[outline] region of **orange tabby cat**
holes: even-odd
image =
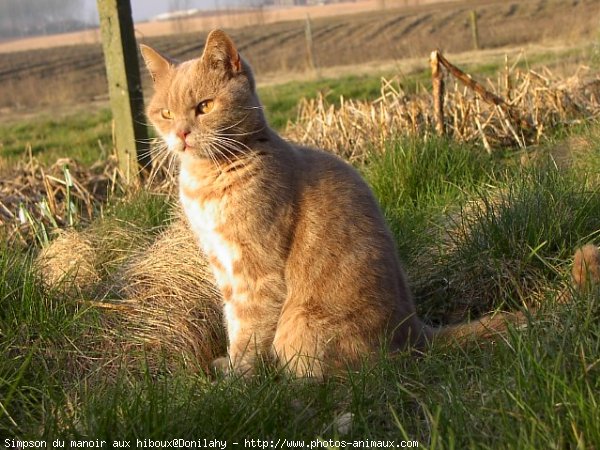
[[[297,376],[322,376],[324,370],[357,363],[366,356],[375,354],[382,345],[393,351],[408,346],[423,347],[436,336],[455,338],[489,334],[504,327],[507,320],[522,321],[525,317],[500,315],[463,325],[436,330],[427,326],[416,316],[414,304],[395,250],[394,241],[371,190],[353,168],[332,154],[292,145],[281,138],[267,125],[249,66],[239,55],[232,41],[224,32],[217,30],[210,34],[200,58],[178,64],[144,45],[141,50],[154,81],[155,91],[148,108],[148,116],[170,149],[178,155],[180,162],[180,200],[190,225],[211,266],[223,298],[225,322],[229,340],[227,364],[240,375],[252,373],[257,357],[272,358]]]

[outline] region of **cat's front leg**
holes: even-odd
[[[257,281],[245,283],[246,288],[237,292],[223,292],[224,302],[224,316],[228,339],[228,360],[216,360],[214,366],[220,366],[221,371],[228,373],[232,371],[238,375],[249,376],[254,373],[258,362],[271,357],[271,349],[285,293],[285,284],[282,276],[278,274],[272,274],[268,276],[260,277]]]
[[[241,302],[230,301],[224,303],[224,315],[228,338],[228,355],[227,360],[221,362],[221,367],[226,374],[233,373],[243,376],[251,376],[255,371],[257,361],[264,352],[262,350],[264,340],[268,339],[255,325],[252,315],[257,313]]]

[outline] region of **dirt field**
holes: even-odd
[[[431,50],[439,48],[447,52],[462,52],[473,48],[468,16],[471,10],[477,10],[481,45],[486,49],[505,47],[525,47],[532,44],[570,43],[597,36],[600,16],[600,2],[596,0],[467,0],[411,5],[401,0],[385,2],[386,8],[381,9],[382,0],[371,0],[337,7],[337,15],[331,16],[333,9],[327,9],[329,17],[316,17],[311,12],[315,61],[318,68],[361,65],[403,60],[407,58],[426,58]],[[85,38],[80,36],[82,44],[32,50],[0,53],[0,113],[5,114],[17,111],[30,111],[75,104],[79,105],[106,98],[107,91],[101,47],[98,43],[85,43]],[[244,56],[249,60],[258,76],[276,80],[277,76],[307,71],[304,19],[273,23],[266,13],[252,17],[262,25],[239,26],[245,23],[237,16],[226,17],[220,25],[230,31]],[[157,36],[152,35],[165,30],[159,27],[176,27],[172,24],[158,24],[152,32],[138,27],[138,41],[148,43],[176,58],[184,59],[200,54],[207,31],[217,24],[195,24],[184,22],[175,25],[184,29],[200,28],[204,31]],[[340,11],[356,13],[339,15]],[[367,5],[372,11],[362,11]],[[287,19],[294,18],[289,11]]]
[[[286,21],[303,20],[308,16],[312,18],[319,18],[360,13],[388,8],[407,8],[435,3],[455,2],[459,0],[347,0],[342,4],[329,4],[308,6],[280,7],[282,6],[266,7],[261,10],[223,10],[212,12],[208,12],[193,18],[176,21],[148,21],[135,24],[137,34],[144,37],[161,36],[184,32],[199,32],[217,28],[224,28],[233,29],[274,23]],[[100,43],[99,29],[48,36],[40,36],[0,42],[0,53],[31,50],[41,48],[49,48],[58,46]]]

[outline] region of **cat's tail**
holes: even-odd
[[[452,325],[439,328],[429,328],[426,332],[427,337],[430,342],[456,342],[460,344],[471,342],[475,340],[492,340],[499,337],[510,325],[517,328],[527,326],[530,315],[536,311],[530,308],[529,312],[520,311],[512,313],[500,312],[484,316],[480,319],[456,325]],[[600,286],[600,251],[595,245],[589,244],[578,249],[575,254],[572,270],[573,286],[577,291],[586,291],[595,286]],[[566,290],[558,295],[562,302],[570,301],[572,297],[572,290]]]
[[[576,251],[572,269],[572,276],[575,287],[580,290],[586,290],[591,288],[592,286],[600,284],[600,251],[594,244],[587,244]]]

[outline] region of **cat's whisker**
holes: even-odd
[[[219,138],[221,141],[226,142],[233,144],[234,148],[239,148],[241,152],[244,149],[248,150],[248,152],[252,152],[252,150],[249,146],[242,142],[234,138],[231,138],[226,136],[220,135]]]
[[[167,153],[162,161],[160,167],[159,165],[155,166],[155,177],[157,176],[161,169],[163,170],[167,179],[175,175],[173,168],[177,160],[177,156],[171,153]]]
[[[210,153],[211,159],[215,167],[215,168],[219,169],[220,167],[219,161],[217,160],[216,155],[217,154],[221,155],[221,152],[217,149],[213,147],[213,151]]]
[[[265,130],[266,129],[264,126],[262,127],[252,131],[248,131],[237,133],[228,133],[216,132],[221,136],[241,136],[239,137],[246,136],[250,136],[261,133],[261,132]]]
[[[239,107],[239,109],[252,110],[265,110],[265,107],[261,105],[259,106],[245,106]]]
[[[253,158],[254,163],[259,167],[263,167],[264,161],[260,158],[253,157],[255,154],[254,150],[244,143],[240,141],[233,138],[229,138],[223,135],[219,136],[221,145],[225,146],[238,157],[240,156],[248,158]]]
[[[149,175],[147,180],[147,184],[152,185],[159,171],[159,167],[161,166],[155,164],[151,166]]]
[[[167,172],[170,176],[175,177],[177,174],[177,159],[174,154],[169,159],[168,165]]]
[[[221,139],[233,142],[237,144],[244,145],[244,146],[247,144],[245,144],[234,137],[232,137],[236,135],[235,134],[221,133],[217,133],[219,134],[214,134],[220,139]]]
[[[218,133],[232,129],[243,123],[248,120],[249,114],[246,114],[245,116],[240,119],[240,120],[226,127],[218,129],[215,130],[216,133]]]
[[[219,143],[218,144],[220,148],[224,149],[233,157],[237,159],[241,157],[248,157],[249,153],[242,148],[235,146],[228,142],[224,141],[219,141]],[[233,162],[232,161],[228,159],[229,162]]]
[[[234,157],[236,156],[235,152],[230,149],[217,139],[213,139],[211,142],[211,147],[218,155],[222,157],[231,165],[234,161],[230,157]],[[224,153],[226,150],[227,154]]]
[[[214,167],[218,169],[220,165],[219,164],[218,160],[216,158],[215,154],[221,155],[221,153],[215,145],[216,141],[213,137],[209,137],[205,143],[206,149],[208,150],[204,153],[207,154],[211,162],[214,166]]]
[[[169,175],[172,175],[172,167],[176,159],[176,157],[169,149],[167,144],[161,141],[154,140],[154,146],[150,148],[151,156],[151,160],[142,169],[146,169],[151,166],[150,174],[147,181],[148,184],[152,184],[162,171]]]
[[[229,157],[228,155],[235,158],[236,156],[235,152],[230,149],[226,146],[219,142],[215,142],[214,144],[217,149],[219,150],[219,154],[225,158],[229,164],[233,164],[234,160]],[[227,151],[227,154],[223,153]]]
[[[164,154],[168,154],[169,152],[168,148],[165,146],[157,146],[150,149],[150,154],[151,152],[152,157],[160,156]]]
[[[172,156],[169,151],[165,149],[166,151],[157,152],[156,157],[157,158],[153,158],[153,171],[157,172],[160,168],[164,166],[164,162],[168,160],[170,156]]]
[[[166,147],[162,148],[158,148],[152,149],[151,154],[151,159],[154,161],[161,161],[165,159],[169,154],[170,153]]]
[[[240,160],[242,158],[252,158],[252,163],[258,168],[262,168],[264,165],[264,161],[260,158],[256,158],[249,152],[239,148],[240,147],[233,147],[230,143],[224,142],[220,142],[220,146],[230,154],[234,160],[233,161],[228,158],[226,159],[232,164],[234,164],[236,160]]]
[[[215,132],[209,136],[206,136],[205,139],[207,139],[207,143],[212,143],[217,142],[221,143],[226,141],[225,137],[223,134]]]
[[[217,150],[218,155],[224,158],[229,164],[233,164],[235,160],[240,157],[249,157],[251,154],[251,149],[243,143],[234,139],[217,134],[210,136],[211,149]]]
[[[153,159],[152,154],[151,152],[151,156],[147,162],[141,166],[141,170],[144,171],[150,168],[151,168],[154,157]]]

